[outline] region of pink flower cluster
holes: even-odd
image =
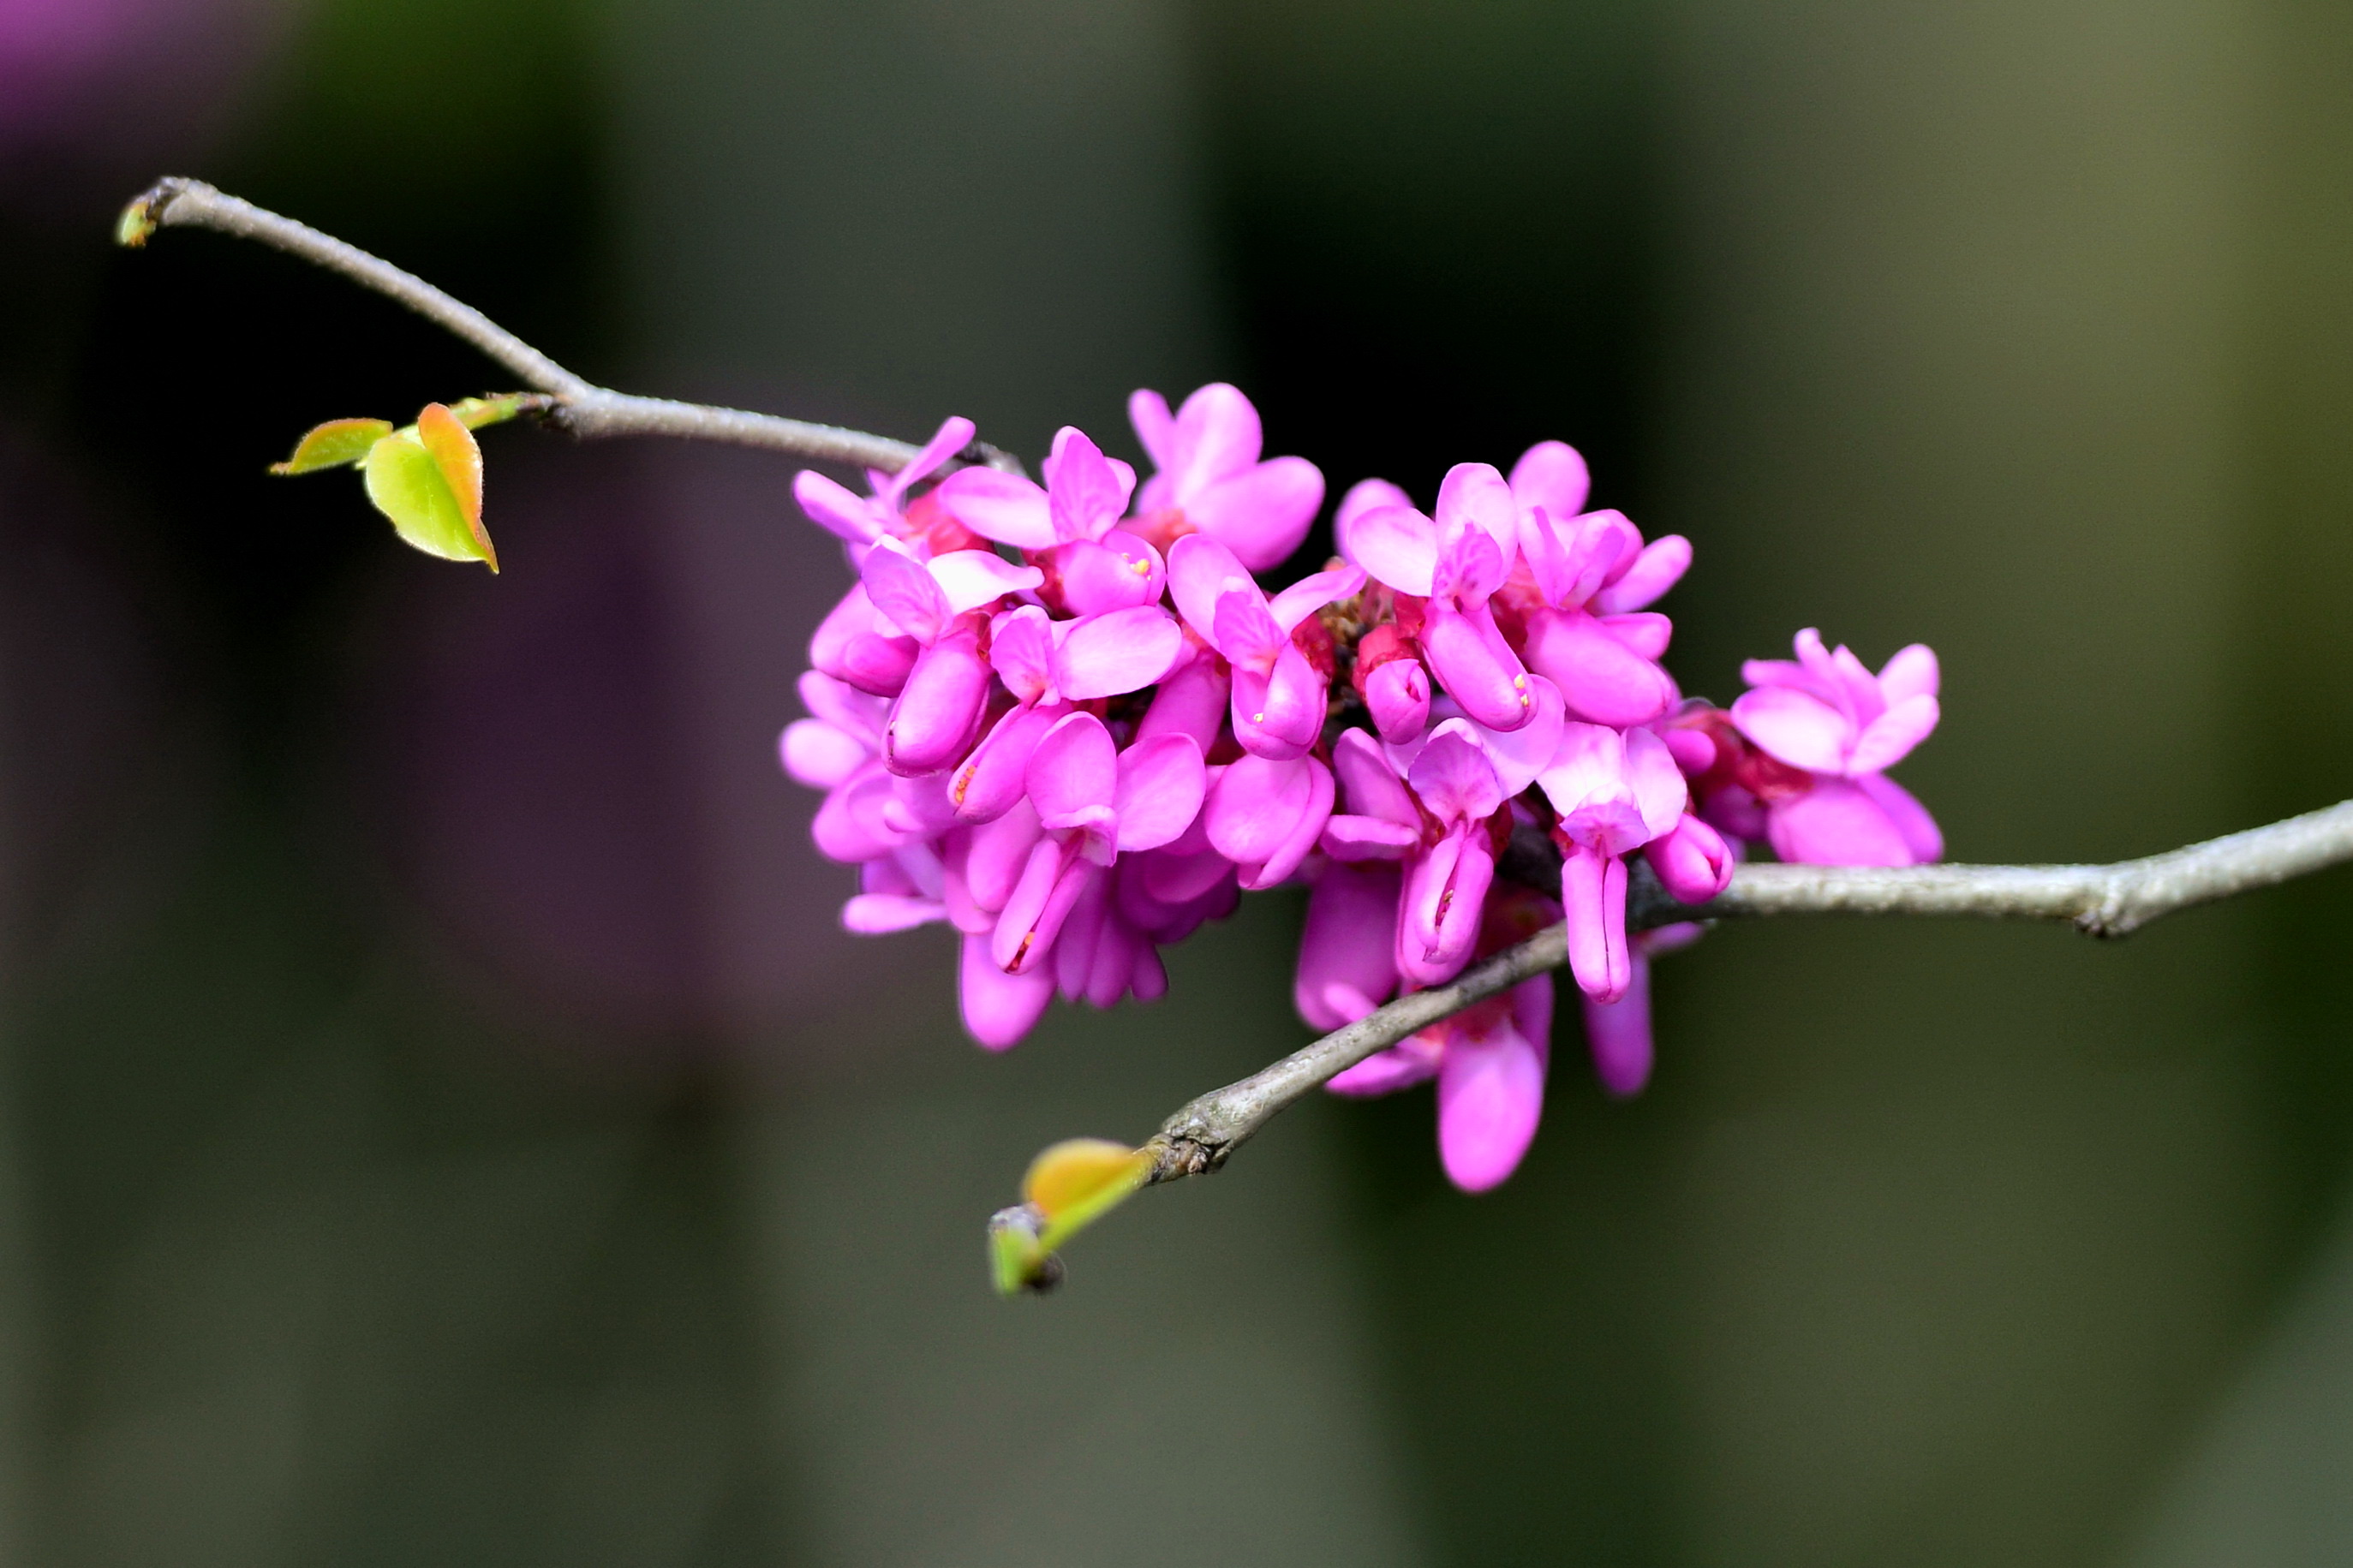
[[[783,733],[786,771],[827,794],[813,829],[820,851],[860,869],[843,924],[870,934],[945,920],[962,934],[960,996],[966,1028],[993,1050],[1021,1039],[1057,994],[1102,1007],[1166,991],[1161,949],[1234,910],[1240,892],[1300,880],[1310,888],[1293,999],[1309,1025],[1335,1029],[1563,920],[1595,1068],[1610,1093],[1637,1092],[1650,1073],[1649,958],[1696,937],[1696,925],[1628,933],[1630,861],[1638,855],[1673,898],[1698,904],[1722,891],[1748,841],[1795,862],[1883,865],[1936,859],[1942,841],[1926,808],[1883,773],[1936,726],[1937,663],[1925,646],[1903,649],[1877,674],[1806,630],[1791,661],[1750,661],[1746,692],[1727,711],[1685,699],[1662,665],[1672,626],[1651,607],[1688,569],[1692,547],[1678,535],[1650,542],[1618,510],[1588,510],[1586,464],[1557,441],[1531,447],[1508,474],[1472,462],[1448,472],[1428,513],[1385,479],[1357,483],[1336,508],[1337,560],[1270,595],[1255,578],[1297,551],[1324,501],[1323,476],[1302,458],[1262,458],[1260,417],[1239,390],[1215,384],[1174,411],[1151,391],[1130,400],[1135,433],[1158,470],[1145,481],[1073,427],[1059,432],[1039,483],[983,467],[935,477],[973,438],[970,422],[951,418],[913,463],[859,495],[811,471],[794,483],[802,509],[843,540],[859,581],[817,631],[800,691],[810,713]],[[1547,974],[1455,1016],[1334,1079],[1334,1092],[1370,1096],[1435,1079],[1442,1163],[1458,1186],[1482,1191],[1511,1174],[1535,1136],[1546,1072],[1555,988]],[[1557,893],[1498,875],[1515,836],[1557,853]]]

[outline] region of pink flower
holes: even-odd
[[[1231,719],[1236,740],[1247,752],[1273,760],[1301,758],[1322,734],[1326,708],[1326,677],[1311,664],[1291,637],[1293,629],[1324,605],[1352,596],[1361,589],[1365,576],[1352,566],[1312,574],[1269,600],[1230,550],[1209,536],[1197,534],[1179,539],[1169,552],[1169,591],[1187,624],[1232,665]]]
[[[1566,725],[1558,752],[1538,780],[1560,817],[1555,838],[1563,851],[1562,901],[1567,924],[1570,967],[1582,990],[1601,1001],[1616,1001],[1631,982],[1624,921],[1626,893],[1625,854],[1673,829],[1682,821],[1689,792],[1667,746],[1647,728],[1622,732],[1605,726],[1572,722]]]
[[[1048,483],[1042,488],[1023,477],[978,467],[961,470],[942,483],[937,492],[942,505],[958,521],[985,537],[1032,552],[1051,569],[1061,604],[1081,616],[1156,603],[1162,593],[1166,572],[1160,554],[1147,542],[1118,526],[1136,481],[1131,466],[1105,456],[1083,432],[1065,426],[1056,436],[1051,452],[1042,466]]]
[[[1303,1020],[1321,1031],[1335,1030],[1368,1014],[1395,993],[1399,978],[1395,960],[1395,938],[1400,888],[1399,871],[1392,864],[1328,861],[1309,893],[1294,981],[1294,1004]]]
[[[1832,652],[1811,627],[1796,637],[1797,661],[1750,660],[1742,671],[1752,689],[1734,703],[1730,719],[1742,735],[1770,758],[1812,775],[1812,788],[1765,802],[1767,840],[1783,860],[1812,864],[1903,865],[1931,862],[1942,856],[1942,833],[1920,802],[1883,774],[1933,731],[1939,720],[1937,661],[1932,650],[1917,643],[1899,650],[1874,677],[1843,644]]]
[[[1729,885],[1738,857],[1715,827],[1687,810],[1672,829],[1644,846],[1644,856],[1668,892],[1681,902],[1702,903],[1721,894]]]
[[[1336,1075],[1326,1087],[1335,1093],[1355,1097],[1380,1096],[1436,1077],[1439,1093],[1439,1138],[1442,1165],[1452,1183],[1466,1192],[1487,1192],[1513,1173],[1532,1142],[1541,1116],[1553,1006],[1551,976],[1539,974]]]
[[[1044,834],[1032,847],[991,935],[991,958],[1007,973],[1024,973],[1043,964],[1072,908],[1120,851],[1153,849],[1179,837],[1201,808],[1207,777],[1198,748],[1185,735],[1160,736],[1120,752],[1103,722],[1088,712],[1065,715],[1037,744],[1026,770],[1027,793]]]
[[[1225,545],[1252,573],[1276,567],[1299,547],[1322,501],[1324,485],[1319,469],[1302,458],[1287,457],[1261,461],[1262,437],[1260,416],[1246,396],[1229,384],[1213,384],[1196,390],[1173,416],[1160,394],[1140,389],[1129,400],[1129,414],[1137,436],[1159,471],[1144,486],[1137,509],[1145,518],[1177,511],[1190,529]]]
[[[1510,485],[1517,510],[1518,542],[1539,601],[1525,613],[1526,663],[1558,685],[1571,711],[1584,720],[1622,727],[1649,722],[1664,713],[1678,698],[1672,680],[1656,662],[1665,652],[1672,627],[1665,616],[1636,613],[1677,581],[1690,562],[1690,545],[1677,535],[1646,546],[1632,523],[1614,510],[1578,515],[1588,489],[1584,462],[1572,448],[1554,441],[1531,447],[1515,467]]]
[[[1440,984],[1457,973],[1468,961],[1480,933],[1486,896],[1494,874],[1494,851],[1488,823],[1507,798],[1494,766],[1472,727],[1460,718],[1440,724],[1412,761],[1406,778],[1421,807],[1437,825],[1439,833],[1407,866],[1397,930],[1397,968],[1418,987]]]
[[[1353,489],[1336,528],[1342,554],[1397,593],[1427,599],[1418,639],[1433,675],[1470,717],[1498,731],[1517,729],[1535,715],[1525,668],[1497,626],[1488,601],[1506,582],[1517,550],[1515,502],[1502,476],[1488,464],[1455,465],[1442,483],[1434,519],[1394,501],[1373,504],[1394,487]]]
[[[971,443],[976,428],[969,419],[950,417],[914,458],[895,473],[868,472],[871,495],[861,497],[818,472],[804,469],[796,474],[792,486],[795,498],[810,519],[845,541],[854,567],[861,561],[866,549],[883,538],[895,539],[913,546],[918,556],[932,553],[923,544],[928,520],[909,516],[906,491],[952,459]]]
[[[969,745],[987,695],[991,669],[979,650],[980,610],[1014,592],[1035,588],[1043,579],[1036,568],[1013,566],[987,551],[955,551],[919,563],[895,541],[882,541],[868,552],[861,567],[862,584],[877,614],[922,647],[893,702],[883,742],[883,761],[892,773],[913,775],[939,771],[955,763]]]
[[[1680,923],[1638,933],[1631,939],[1629,984],[1618,1001],[1604,1003],[1588,994],[1580,997],[1588,1047],[1599,1079],[1609,1095],[1622,1099],[1638,1094],[1646,1085],[1653,1065],[1650,975],[1651,957],[1697,942],[1704,928],[1695,923]]]
[[[1076,620],[1053,621],[1037,605],[1021,605],[997,615],[992,622],[988,661],[1016,701],[955,769],[948,790],[951,809],[960,822],[986,822],[1007,811],[1023,790],[1029,760],[1037,744],[1074,702],[1138,691],[1158,680],[1184,650],[1183,632],[1172,616],[1157,605],[1136,605]]]
[[[1335,788],[1331,772],[1316,758],[1304,754],[1284,760],[1248,754],[1221,769],[1210,787],[1203,811],[1206,837],[1215,851],[1235,866],[1240,888],[1254,890],[1274,886],[1290,878],[1314,847],[1331,815]]]

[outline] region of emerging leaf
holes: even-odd
[[[449,405],[449,411],[466,429],[473,430],[505,422],[524,412],[539,410],[552,405],[555,400],[543,393],[512,393],[486,397],[466,398]]]
[[[458,503],[480,556],[494,574],[498,571],[496,554],[481,521],[482,496],[482,465],[480,448],[470,431],[447,406],[432,403],[420,413],[417,428],[420,440],[433,457]]]
[[[1023,1180],[1023,1196],[1045,1221],[1038,1238],[1040,1248],[1049,1252],[1142,1186],[1151,1169],[1154,1158],[1147,1152],[1103,1139],[1075,1139],[1054,1145],[1036,1158]]]
[[[363,461],[377,441],[394,433],[394,426],[386,420],[365,418],[350,418],[327,421],[306,432],[288,460],[269,466],[271,474],[297,475]]]
[[[447,450],[451,431],[472,451],[471,439],[438,405],[429,406],[417,429],[398,431],[377,441],[364,458],[364,472],[368,497],[406,542],[424,552],[452,561],[483,561],[497,570],[488,540],[480,528],[480,475],[478,452],[470,469],[460,452],[452,465],[428,447],[425,427],[430,424],[443,426],[433,438]],[[462,497],[448,469],[454,465],[466,489]],[[440,409],[441,421],[430,420],[434,409]]]

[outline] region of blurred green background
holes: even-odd
[[[347,480],[261,474],[307,424],[490,389],[484,363],[392,307],[252,247],[177,234],[132,257],[105,244],[118,203],[162,171],[194,174],[334,230],[448,286],[594,378],[921,436],[951,411],[1031,455],[1066,421],[1125,451],[1124,394],[1232,378],[1260,401],[1273,448],[1429,492],[1446,466],[1563,437],[1594,459],[1600,501],[1697,542],[1672,666],[1711,696],[1809,624],[1876,661],[1914,638],[1945,656],[1946,725],[1906,771],[1963,859],[2109,858],[2353,795],[2353,6],[2234,0],[1943,5],[1240,0],[5,0],[1,16],[0,274],[0,1563],[1092,1563],[1186,1554],[1245,1564],[2311,1564],[2353,1563],[2352,879],[2338,872],[2096,948],[2056,931],[1821,922],[1723,931],[1661,971],[1661,1069],[1642,1100],[1605,1103],[1567,1026],[1537,1148],[1508,1187],[1472,1200],[1439,1176],[1427,1095],[1294,1111],[1218,1180],[1153,1195],[1082,1241],[1061,1296],[1004,1306],[985,1294],[979,1228],[1036,1148],[1072,1132],[1141,1137],[1175,1104],[1303,1038],[1285,1005],[1296,897],[1272,894],[1188,944],[1157,1009],[1062,1013],[1003,1060],[962,1042],[944,941],[839,934],[845,875],[806,847],[811,801],[773,766],[806,637],[845,578],[771,457],[489,437],[498,580],[399,551]],[[129,21],[59,55],[43,14]]]

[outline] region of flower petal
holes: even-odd
[[[1567,926],[1569,964],[1580,988],[1587,994],[1608,1004],[1621,997],[1630,984],[1630,965],[1625,926],[1627,872],[1621,858],[1577,845],[1563,858],[1562,900]]]
[[[1112,807],[1116,795],[1118,773],[1116,749],[1107,727],[1091,712],[1073,712],[1061,719],[1039,740],[1026,769],[1027,793],[1037,808],[1041,825],[1050,829],[1075,825],[1091,817],[1092,809]]]
[[[970,419],[952,416],[942,423],[933,437],[908,463],[887,479],[877,493],[893,501],[910,487],[920,482],[971,445],[976,428]]]
[[[1505,797],[1494,768],[1476,732],[1466,721],[1456,719],[1440,724],[1411,765],[1407,780],[1423,805],[1442,822],[1482,821],[1498,809]]]
[[[912,776],[936,772],[952,766],[969,747],[983,714],[992,672],[978,652],[977,636],[972,629],[959,629],[944,635],[920,654],[892,707],[883,737],[882,759],[892,773]]]
[[[812,470],[803,469],[796,474],[792,482],[793,497],[808,518],[836,535],[853,543],[870,543],[881,535],[882,529],[873,500],[857,495],[829,478]]]
[[[925,566],[953,613],[961,614],[982,607],[1007,595],[1034,590],[1043,583],[1044,575],[1038,568],[1013,564],[987,550],[952,551],[932,557]]]
[[[1835,773],[1843,771],[1854,732],[1848,717],[1811,694],[1782,685],[1752,689],[1736,700],[1730,711],[1734,724],[1749,741],[1778,761],[1816,773]]]
[[[1583,511],[1591,487],[1587,462],[1575,448],[1553,439],[1529,447],[1514,465],[1507,484],[1514,499],[1521,509],[1542,507],[1556,521],[1575,517]]]
[[[1396,868],[1335,865],[1327,868],[1309,894],[1294,981],[1294,1003],[1303,1019],[1314,1028],[1329,1031],[1356,1021],[1388,999],[1398,984],[1393,953],[1399,879]]]
[[[976,1042],[991,1050],[1002,1051],[1018,1043],[1032,1028],[1052,998],[1054,988],[1052,974],[1041,970],[1019,975],[1008,975],[991,959],[988,935],[966,935],[962,944],[959,966],[959,1004],[964,1025]]]
[[[1258,461],[1263,443],[1261,418],[1247,396],[1229,384],[1217,383],[1202,386],[1190,395],[1176,413],[1174,432],[1175,460],[1171,472],[1173,504],[1189,509],[1194,498],[1213,482],[1244,470]]]
[[[1918,692],[1889,707],[1862,732],[1847,760],[1847,771],[1853,774],[1876,773],[1900,761],[1936,728],[1941,713],[1936,697]]]
[[[1654,838],[1673,829],[1683,818],[1689,797],[1685,780],[1666,744],[1648,728],[1637,728],[1625,732],[1627,778],[1649,837]]]
[[[1264,597],[1252,578],[1228,547],[1206,535],[1193,534],[1176,540],[1167,555],[1167,585],[1178,612],[1198,636],[1217,647],[1217,620],[1221,601],[1236,594],[1261,603]]]
[[[1485,531],[1504,561],[1508,562],[1516,547],[1518,510],[1510,488],[1493,466],[1482,463],[1461,463],[1450,469],[1441,484],[1434,514],[1440,536],[1449,538],[1460,527],[1476,527]]]
[[[1335,527],[1336,537],[1345,541],[1356,520],[1369,510],[1388,507],[1413,510],[1410,498],[1400,487],[1381,479],[1366,479],[1351,487],[1344,495],[1335,511]]]
[[[1662,668],[1611,635],[1602,623],[1580,609],[1540,609],[1528,617],[1525,647],[1528,668],[1556,683],[1571,715],[1587,721],[1620,726],[1641,724],[1662,716],[1676,699],[1673,683]]]
[[[1138,389],[1131,395],[1127,406],[1132,426],[1140,443],[1156,468],[1166,470],[1176,459],[1175,419],[1164,396],[1152,389]]]
[[[1421,596],[1430,595],[1438,556],[1438,527],[1429,517],[1405,506],[1377,506],[1360,512],[1336,530],[1338,548],[1345,558],[1392,589],[1401,593]]]
[[[840,918],[843,929],[856,934],[889,934],[945,919],[945,906],[937,900],[893,894],[864,893],[854,896],[845,902]]]
[[[1939,689],[1939,668],[1936,654],[1926,644],[1912,644],[1898,651],[1883,666],[1878,679],[1883,696],[1892,707],[1915,695],[1937,696]]]
[[[1645,1086],[1652,1069],[1654,1051],[1650,1002],[1650,966],[1647,959],[1638,954],[1630,958],[1628,987],[1616,1002],[1603,1004],[1588,995],[1580,998],[1589,1051],[1599,1080],[1611,1097],[1624,1099],[1639,1093]]]
[[[1423,819],[1411,794],[1378,747],[1359,729],[1344,730],[1333,747],[1333,765],[1349,810],[1356,815],[1377,817],[1419,831]]]
[[[1680,535],[1667,535],[1647,545],[1623,574],[1595,595],[1591,606],[1603,615],[1618,615],[1641,610],[1669,591],[1688,570],[1694,551],[1688,540]]]
[[[1106,531],[1124,511],[1134,487],[1134,470],[1125,463],[1108,458],[1090,437],[1073,426],[1064,426],[1056,435],[1050,456],[1041,466],[1047,479],[1051,522],[1057,540],[1093,540]]]
[[[1767,810],[1767,838],[1777,855],[1785,861],[1802,864],[1860,866],[1902,866],[1914,863],[1914,852],[1904,833],[1872,793],[1845,779],[1825,776],[1805,794],[1770,803]]]
[[[1175,618],[1157,605],[1143,605],[1070,623],[1056,655],[1057,684],[1063,696],[1073,701],[1125,694],[1158,682],[1184,650],[1183,634]]]
[[[1251,571],[1269,571],[1289,557],[1303,541],[1322,503],[1324,487],[1321,471],[1302,457],[1282,457],[1261,463],[1209,483],[1184,502],[1185,516],[1200,531],[1222,541]]]
[[[873,757],[873,751],[863,741],[819,719],[803,719],[787,725],[779,739],[779,756],[785,772],[797,782],[813,788],[832,789]]]
[[[1314,573],[1282,590],[1269,602],[1270,614],[1286,636],[1320,608],[1355,596],[1363,587],[1366,577],[1361,569],[1345,565]]]
[[[1123,853],[1147,850],[1173,842],[1190,826],[1199,813],[1208,781],[1201,753],[1188,735],[1164,734],[1132,746],[1118,758],[1114,808],[1119,819],[1115,847]]]
[[[1324,1086],[1328,1091],[1350,1098],[1369,1098],[1386,1095],[1429,1080],[1437,1075],[1443,1048],[1418,1035],[1335,1075]]]
[[[1532,1142],[1541,1116],[1546,1072],[1545,1051],[1507,1025],[1497,1027],[1483,1039],[1472,1040],[1459,1031],[1449,1037],[1439,1074],[1439,1137],[1442,1163],[1450,1181],[1465,1192],[1483,1192],[1497,1186],[1514,1172]]]
[[[1904,840],[1915,864],[1927,864],[1942,858],[1945,840],[1938,826],[1924,805],[1905,788],[1882,774],[1864,775],[1852,781],[1883,813]]]
[[[1432,674],[1467,715],[1487,728],[1505,731],[1518,730],[1536,717],[1535,700],[1527,671],[1497,628],[1488,605],[1482,602],[1463,612],[1435,599],[1428,606],[1419,641]]]
[[[975,466],[948,476],[934,492],[942,507],[966,527],[987,538],[1024,549],[1044,550],[1057,543],[1048,492],[1024,477]]]
[[[861,581],[873,608],[896,629],[927,645],[937,639],[955,612],[934,576],[894,542],[887,540],[868,552],[860,570]]]

